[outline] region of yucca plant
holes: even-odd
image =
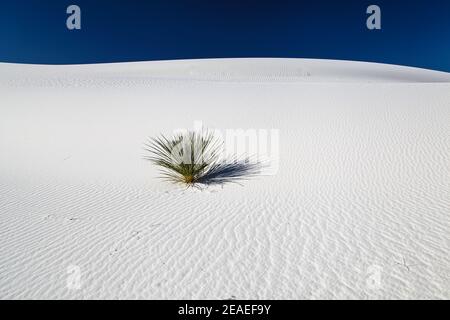
[[[144,158],[161,167],[161,174],[163,178],[172,182],[185,184],[188,186],[192,186],[198,183],[204,183],[204,176],[213,168],[219,166],[218,162],[222,151],[222,142],[213,135],[213,133],[206,131],[194,131],[177,134],[169,138],[163,135],[155,138],[151,138],[144,149],[151,154]]]

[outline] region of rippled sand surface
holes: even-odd
[[[450,299],[450,75],[426,70],[353,62],[283,59],[221,59],[73,66],[37,66],[0,64],[0,299],[68,299],[230,299],[411,299]],[[245,182],[198,190],[181,188],[158,179],[157,169],[143,159],[143,144],[147,138],[179,128],[191,128],[198,119],[207,127],[217,129],[279,129],[279,168],[276,174],[256,177]],[[79,275],[79,289],[71,285],[75,270]]]

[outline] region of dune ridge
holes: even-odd
[[[162,61],[123,63],[78,65],[39,65],[1,64],[4,74],[1,78],[3,85],[16,86],[79,86],[86,87],[110,85],[144,85],[151,86],[155,81],[168,80],[176,80],[233,82],[269,82],[273,81],[302,82],[382,82],[423,83],[450,82],[450,74],[444,72],[401,66],[372,63],[347,61],[310,59],[242,58],[238,59],[209,59]]]

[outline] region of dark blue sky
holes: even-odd
[[[153,1],[137,0],[69,0],[21,0],[0,2],[0,62],[64,64],[198,58],[237,57],[290,57],[356,60],[408,65],[450,72],[450,0],[374,0],[370,1],[360,0],[269,1],[259,0],[157,0]],[[380,5],[382,12],[382,31],[369,31],[366,27],[366,7],[371,4]],[[71,3],[80,6],[82,13],[82,30],[70,31],[66,28],[66,9]]]

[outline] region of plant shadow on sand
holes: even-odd
[[[203,175],[197,180],[197,183],[205,185],[222,185],[228,183],[238,183],[243,180],[247,180],[252,177],[256,176],[260,174],[263,166],[260,162],[253,163],[246,161],[233,161],[235,162],[227,163],[217,164],[212,167]]]

